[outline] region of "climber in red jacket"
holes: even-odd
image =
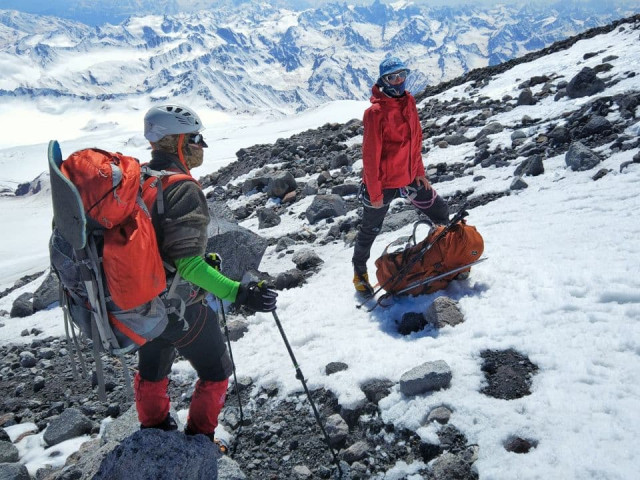
[[[372,89],[371,105],[365,112],[363,120],[364,136],[362,145],[363,167],[363,185],[361,196],[364,208],[362,222],[356,238],[353,257],[354,275],[353,283],[357,291],[366,295],[373,294],[373,289],[368,279],[367,266],[371,247],[380,230],[391,201],[399,195],[409,198],[415,207],[425,214],[434,224],[444,224],[448,222],[449,215],[447,202],[437,195],[426,176],[422,158],[422,130],[414,97],[405,88],[405,81],[410,71],[398,57],[389,57],[379,65],[379,77]]]

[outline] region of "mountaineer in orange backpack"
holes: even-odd
[[[257,282],[242,284],[227,278],[205,260],[209,214],[206,199],[199,184],[191,175],[190,170],[201,165],[206,144],[201,133],[203,126],[197,114],[189,108],[177,105],[153,106],[146,114],[144,120],[144,135],[152,145],[151,161],[142,168],[144,182],[142,196],[151,214],[159,248],[165,267],[169,302],[174,301],[181,306],[168,315],[168,325],[161,335],[139,348],[138,371],[134,378],[135,399],[141,428],[177,429],[176,424],[169,412],[168,377],[177,351],[193,365],[199,377],[191,401],[185,432],[192,435],[203,434],[213,440],[218,416],[224,404],[229,377],[232,371],[232,362],[223,339],[217,316],[205,299],[208,291],[220,299],[245,305],[255,311],[269,312],[276,308],[276,293]]]
[[[449,217],[448,205],[445,200],[438,196],[427,179],[422,159],[422,130],[414,97],[405,88],[405,81],[410,71],[398,57],[389,57],[379,65],[379,77],[372,89],[371,106],[365,111],[363,120],[364,132],[362,146],[363,167],[362,174],[362,185],[360,197],[364,207],[362,221],[356,238],[352,261],[354,269],[353,283],[357,292],[369,296],[374,292],[367,273],[367,263],[372,245],[380,231],[391,201],[399,195],[410,199],[413,205],[436,224],[447,224]]]

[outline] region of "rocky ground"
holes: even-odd
[[[386,395],[393,383],[380,379],[361,386],[368,399],[352,409],[341,408],[333,395],[326,391],[313,391],[312,397],[329,432],[332,450],[340,457],[342,469],[352,478],[369,478],[387,471],[400,459],[408,463],[417,460],[427,462],[438,457],[434,465],[419,472],[426,478],[478,478],[472,468],[477,448],[469,444],[463,433],[447,423],[450,412],[443,406],[425,413],[426,422],[440,422],[439,444],[426,443],[410,430],[398,430],[381,420],[377,402]],[[332,454],[316,421],[307,398],[303,391],[282,401],[277,400],[277,387],[253,392],[250,379],[243,377],[239,379],[244,422],[240,423],[236,386],[231,386],[221,422],[233,435],[229,456],[236,461],[248,479],[310,478],[334,478],[337,470]],[[0,391],[5,392],[0,408],[0,425],[9,426],[17,423],[34,422],[41,431],[57,416],[71,408],[78,408],[92,423],[87,433],[97,434],[102,420],[108,416],[117,417],[132,406],[126,395],[122,370],[119,364],[106,356],[107,402],[98,401],[96,384],[90,378],[74,380],[66,340],[51,338],[35,339],[25,347],[0,346]],[[497,389],[485,392],[498,398],[516,398],[528,393],[532,372],[536,368],[522,368],[523,356],[509,352],[490,352],[483,369],[491,374],[490,385],[502,385]],[[188,408],[191,383],[173,379],[169,387],[176,410]],[[72,467],[65,469],[64,476],[43,470],[38,478],[79,478]],[[332,372],[349,367],[343,364],[329,364],[326,371]],[[93,366],[90,349],[84,348],[88,368]],[[462,476],[445,477],[443,472],[464,472]],[[133,371],[135,360],[133,356],[128,359],[129,370]],[[520,443],[513,448],[524,448]]]

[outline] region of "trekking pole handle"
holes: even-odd
[[[204,258],[206,263],[213,268],[218,271],[222,270],[221,269],[222,259],[220,255],[214,252],[210,253],[207,253]]]

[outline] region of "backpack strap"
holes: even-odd
[[[200,185],[199,182],[190,175],[176,169],[152,170],[148,164],[144,164],[141,168],[142,198],[149,212],[152,212],[155,204],[155,211],[160,221],[165,213],[164,191],[173,185],[185,181],[190,181]],[[168,314],[176,314],[180,320],[184,323],[183,329],[188,331],[188,325],[184,318],[184,314],[186,307],[196,303],[191,299],[185,299],[176,292],[181,283],[185,283],[177,271],[177,269],[165,261],[164,264],[166,271],[173,273],[173,278],[167,280],[169,287],[167,291],[161,297],[166,307]]]

